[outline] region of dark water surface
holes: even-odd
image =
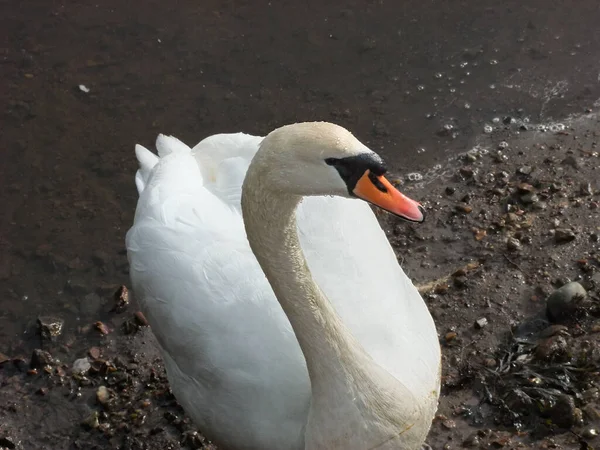
[[[582,112],[600,98],[600,3],[596,0],[576,1],[349,1],[345,2],[245,1],[135,1],[69,2],[32,0],[21,2],[0,1],[0,114],[0,352],[10,355],[26,355],[39,344],[30,327],[40,313],[62,316],[72,335],[66,346],[77,351],[86,347],[84,328],[98,319],[109,321],[107,302],[116,285],[128,282],[124,235],[131,224],[137,196],[133,180],[136,164],[133,151],[135,142],[151,147],[158,132],[171,133],[191,145],[211,133],[236,131],[263,134],[280,125],[302,120],[330,120],[344,125],[388,159],[395,171],[407,172],[425,169],[463,150],[496,117],[512,116],[538,122]]]

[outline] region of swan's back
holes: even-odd
[[[262,138],[239,134],[211,136],[191,149],[174,138],[160,136],[157,141],[158,157],[139,145],[135,150],[140,165],[135,181],[140,194],[134,225],[126,237],[134,290],[162,349],[170,382],[176,397],[205,433],[227,449],[303,449],[303,433],[310,397],[310,385],[303,357],[291,327],[248,245],[241,215],[240,200],[243,178]],[[424,416],[434,413],[439,385],[439,347],[432,319],[417,291],[398,265],[393,251],[368,205],[361,201],[338,198],[313,197],[305,199],[298,210],[298,226],[302,246],[315,279],[357,339],[380,365],[405,384],[420,399],[431,398]]]

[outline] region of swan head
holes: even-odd
[[[308,122],[283,126],[275,130],[265,137],[251,165],[251,170],[257,171],[254,175],[264,181],[262,186],[272,191],[300,196],[334,195],[364,200],[409,221],[420,222],[424,221],[424,210],[420,204],[402,194],[385,178],[386,166],[381,157],[363,144],[343,127],[328,122]]]

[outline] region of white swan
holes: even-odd
[[[368,204],[351,197],[361,197],[411,221],[423,221],[422,208],[401,194],[383,176],[385,170],[381,159],[342,127],[322,122],[287,125],[262,138],[244,134],[214,135],[191,149],[173,137],[157,137],[158,157],[139,145],[135,149],[140,166],[135,180],[140,194],[134,224],[126,236],[133,288],[161,348],[170,384],[177,399],[206,436],[226,450],[417,449],[423,444],[437,406],[440,382],[440,350],[435,325],[422,298],[398,264],[393,251]]]

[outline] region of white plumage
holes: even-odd
[[[303,353],[292,328],[250,248],[245,231],[240,202],[243,178],[263,138],[240,133],[210,136],[191,149],[175,138],[159,135],[156,144],[158,157],[143,147],[135,147],[140,167],[135,179],[140,196],[133,226],[126,236],[133,289],[161,347],[169,380],[176,397],[205,435],[227,450],[304,450],[304,434],[311,396],[311,385]],[[411,406],[428,431],[439,396],[440,352],[434,323],[420,295],[399,266],[392,249],[369,206],[364,201],[338,197],[306,197],[297,210],[299,240],[312,275],[345,324],[369,355],[412,393]]]

